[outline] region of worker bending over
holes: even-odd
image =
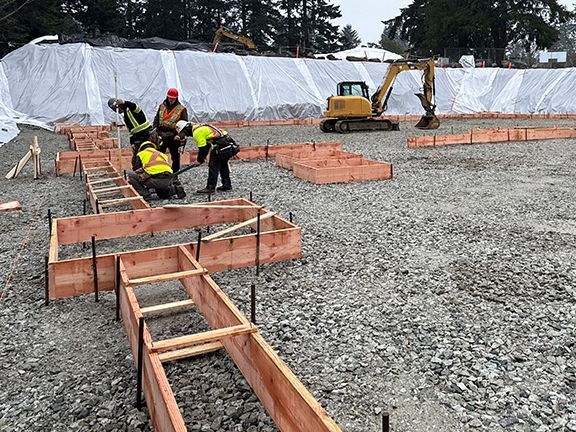
[[[167,155],[159,151],[155,143],[151,141],[145,141],[139,146],[137,156],[138,160],[135,171],[128,171],[127,174],[130,182],[134,188],[145,200],[150,201],[152,196],[150,190],[154,189],[159,199],[167,199],[174,195],[180,198],[184,198],[186,194],[178,179],[174,175]]]
[[[176,125],[178,121],[187,121],[188,117],[187,110],[185,106],[179,102],[178,98],[179,94],[177,88],[170,88],[167,93],[166,99],[161,103],[155,117],[153,124],[159,135],[162,141],[160,149],[164,154],[168,148],[172,161],[172,167],[173,171],[178,171],[180,167],[180,153],[183,149],[186,140],[180,140],[176,130]]]
[[[179,121],[176,128],[181,140],[188,136],[192,136],[198,147],[198,152],[197,161],[191,165],[198,166],[204,163],[208,154],[210,154],[208,179],[206,188],[197,190],[196,193],[203,194],[212,193],[216,190],[223,191],[228,191],[232,189],[230,175],[230,171],[228,163],[229,159],[239,152],[239,147],[226,131],[207,124],[196,124],[184,121]],[[216,188],[219,175],[221,178],[222,186]]]
[[[137,155],[140,144],[150,139],[150,134],[152,127],[141,107],[133,102],[112,98],[108,100],[108,106],[114,111],[118,110],[118,112],[123,114],[125,124],[129,132],[129,137],[133,152],[132,161],[133,170],[137,163]]]

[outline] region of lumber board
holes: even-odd
[[[212,234],[205,237],[202,241],[211,241],[224,236],[228,234],[248,226],[250,226],[256,223],[259,217],[255,217],[245,221]],[[260,215],[260,221],[265,220],[275,215],[275,212],[268,212]]]
[[[184,277],[199,276],[207,274],[207,269],[197,269],[193,270],[189,270],[171,273],[156,275],[135,279],[130,279],[127,285],[132,287],[142,285],[161,282],[176,280],[180,279]]]
[[[184,348],[182,349],[164,352],[158,354],[159,359],[162,363],[184,359],[213,352],[223,348],[223,345],[219,342],[209,342],[196,346]]]
[[[74,217],[58,219],[58,234],[60,244],[80,243],[90,240],[93,235],[100,240],[146,234],[152,232],[160,232],[239,222],[245,220],[251,209],[241,208],[226,209],[195,207],[183,207],[167,209],[160,208],[133,210],[124,212],[85,216],[80,218]],[[257,206],[244,199],[233,199],[235,200],[218,201],[219,205],[248,205],[252,208]]]
[[[119,176],[115,177],[112,177],[100,180],[93,181],[89,181],[88,184],[92,185],[96,184],[100,184],[104,183],[113,182],[116,180],[123,179],[123,177]]]
[[[193,300],[190,299],[151,306],[141,308],[141,314],[147,314],[156,313],[170,311],[176,309],[183,308],[194,305]]]
[[[186,432],[186,427],[161,363],[156,353],[151,353],[150,348],[152,341],[147,325],[145,326],[144,333],[143,368],[142,372],[144,397],[155,430],[165,432]],[[138,350],[138,334],[139,318],[142,316],[135,296],[131,289],[121,284],[120,291],[120,302],[121,314],[132,353],[135,367],[137,366]]]
[[[179,267],[178,252],[180,246],[185,247],[194,257],[196,252],[195,244],[187,244],[168,246],[98,256],[97,260],[100,291],[113,290],[115,285],[115,255],[121,256],[131,279],[150,276],[150,268],[157,268],[165,272],[175,272],[191,269]],[[256,234],[249,234],[241,236],[219,239],[202,244],[200,258],[201,265],[211,273],[252,266],[256,264]],[[92,257],[83,257],[51,262],[50,266],[53,276],[50,285],[50,299],[62,298],[93,293],[92,276]],[[302,254],[301,239],[301,229],[296,227],[286,229],[262,232],[260,240],[260,263],[265,264],[300,258]],[[92,215],[81,218],[90,218]],[[62,227],[58,225],[59,232]]]
[[[291,432],[311,431],[318,432],[337,432],[341,430],[293,373],[265,341],[259,333],[255,332],[221,340],[221,342],[260,400],[266,410],[281,430]],[[208,274],[199,278],[184,278],[182,282],[188,293],[212,328],[237,325],[247,320],[244,316],[216,284]],[[190,268],[194,268],[194,263],[188,263]]]
[[[228,338],[252,333],[257,331],[256,327],[251,324],[239,324],[239,325],[217,329],[191,335],[187,335],[159,341],[153,343],[151,348],[153,352],[160,352],[182,348],[203,343],[218,341]]]
[[[258,205],[220,205],[198,204],[167,204],[162,207],[167,209],[190,208],[196,208],[219,209],[229,209],[233,210],[242,209],[258,209],[262,207]]]
[[[114,205],[119,204],[123,204],[127,202],[128,201],[139,200],[143,199],[140,197],[124,197],[126,198],[122,198],[107,200],[99,201],[99,204],[101,207]]]
[[[6,174],[5,178],[8,179],[14,178],[18,176],[28,162],[32,156],[32,152],[28,151],[25,155],[25,156],[21,158],[13,168]]]
[[[109,187],[98,188],[94,188],[91,190],[95,193],[98,193],[114,191],[118,191],[122,189],[130,188],[130,185],[123,185],[119,186]]]
[[[22,206],[20,202],[16,201],[12,201],[2,202],[0,200],[0,212],[14,211],[21,210]]]

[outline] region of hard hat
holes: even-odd
[[[114,98],[110,98],[108,101],[108,106],[114,111],[116,111],[117,107],[116,99]]]
[[[144,142],[140,144],[138,151],[139,152],[147,148],[152,147],[157,150],[157,146],[154,142],[150,141],[144,141]]]
[[[170,88],[167,93],[167,97],[172,98],[178,98],[179,94],[177,89],[175,88]]]
[[[176,129],[177,133],[179,133],[187,126],[188,122],[184,120],[179,120],[176,124]]]

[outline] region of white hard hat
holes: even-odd
[[[176,124],[176,129],[179,134],[186,126],[187,126],[188,122],[184,120],[179,120]]]

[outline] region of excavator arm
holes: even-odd
[[[218,45],[221,43],[222,37],[226,37],[230,39],[234,40],[242,44],[251,49],[256,49],[256,45],[250,38],[240,35],[235,34],[231,32],[222,26],[216,31],[214,38],[213,44]]]
[[[432,58],[424,62],[418,61],[402,60],[391,64],[387,75],[371,98],[372,108],[372,115],[379,116],[386,110],[386,106],[391,93],[396,76],[401,72],[412,70],[420,70],[424,71],[423,78],[423,93],[419,93],[415,94],[419,99],[426,113],[414,127],[422,129],[437,129],[440,123],[435,113],[436,105],[433,104],[435,94],[434,77],[434,59]]]

